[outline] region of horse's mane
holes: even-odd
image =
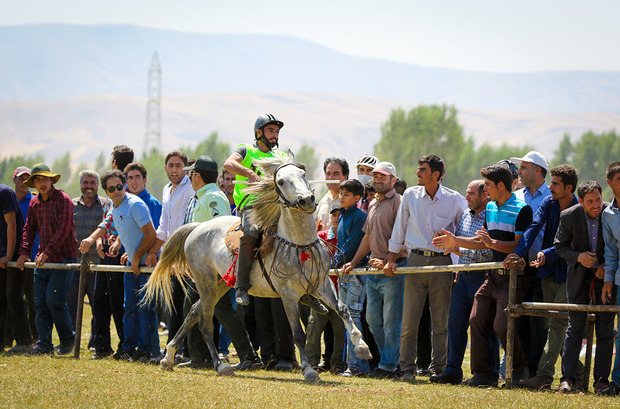
[[[255,225],[261,230],[268,228],[277,223],[281,214],[281,208],[278,200],[278,195],[275,189],[274,173],[278,167],[286,163],[292,162],[288,157],[279,156],[271,158],[267,158],[256,161],[255,165],[261,168],[262,174],[260,182],[249,184],[244,191],[247,194],[255,194],[258,199],[253,203],[253,207],[249,212],[250,222]]]

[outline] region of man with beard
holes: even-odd
[[[167,154],[165,161],[165,170],[170,182],[163,189],[162,201],[163,207],[157,231],[157,239],[149,250],[146,259],[146,265],[151,267],[156,265],[158,253],[164,243],[177,228],[183,225],[186,207],[189,199],[195,195],[189,179],[183,169],[187,164],[189,158],[182,152],[176,150]],[[173,305],[172,309],[165,314],[168,328],[168,343],[170,343],[183,323],[184,317],[182,312],[185,295],[180,282],[176,279],[172,279]],[[184,348],[180,348],[179,355],[183,352]]]
[[[99,176],[95,171],[89,170],[83,170],[79,174],[82,195],[73,199],[73,217],[75,225],[75,237],[79,243],[90,235],[92,231],[96,230],[104,215],[103,205],[106,199],[97,194],[99,183]],[[75,274],[73,278],[67,299],[67,303],[72,321],[75,326],[77,315],[78,303],[84,301],[78,299],[79,289],[79,274]],[[95,274],[86,274],[86,292],[91,308],[94,308],[94,298]],[[83,256],[87,263],[99,264],[100,258],[95,247],[91,247]],[[97,335],[95,326],[91,325],[92,329],[90,346],[93,340]]]
[[[237,215],[235,202],[234,201],[234,190],[235,184],[234,186],[235,175],[223,168],[221,176],[221,182],[220,189],[224,192],[229,202],[231,210],[231,215]]]
[[[395,275],[392,270],[385,269],[383,275],[379,274],[368,275],[366,282],[367,307],[366,318],[380,353],[380,361],[377,368],[369,373],[369,377],[395,379],[398,375],[398,370],[401,326],[403,306],[403,275]],[[393,189],[396,181],[396,169],[390,162],[379,162],[373,170],[373,186],[375,190],[375,198],[369,205],[367,218],[363,228],[364,235],[360,245],[353,259],[342,267],[341,274],[348,274],[370,251],[371,257],[369,262],[372,267],[382,270],[387,261],[389,252],[388,244],[402,197]],[[406,265],[406,259],[402,254],[395,260],[398,266]]]

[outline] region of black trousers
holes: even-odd
[[[111,350],[110,323],[113,318],[119,340],[118,349],[124,341],[124,328],[123,324],[124,306],[124,294],[123,273],[102,272],[100,271],[95,273],[95,280],[93,300],[93,323],[94,345],[96,352],[105,352]],[[106,256],[102,261],[102,264],[113,265],[120,265],[120,256],[114,258]],[[108,251],[107,246],[104,246],[104,251]]]
[[[24,273],[16,268],[10,268],[6,269],[0,269],[0,344],[3,348],[6,345],[11,345],[14,337],[17,345],[28,345],[32,343],[32,339],[24,297],[24,283],[26,277]],[[13,329],[11,339],[5,337],[9,316]]]
[[[292,361],[295,361],[295,351],[292,332],[285,312],[283,304],[280,298],[266,298],[254,297],[255,309],[255,315],[260,343],[261,353],[261,358],[265,364],[272,360],[276,361],[280,358]]]

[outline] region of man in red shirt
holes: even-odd
[[[46,263],[67,263],[76,262],[78,245],[74,234],[73,203],[66,193],[55,188],[54,184],[60,179],[60,174],[53,174],[47,165],[39,163],[32,168],[31,176],[24,183],[29,187],[37,189],[38,194],[31,200],[17,264],[22,271],[25,263],[30,259],[30,253],[36,234],[40,237],[39,251],[35,259],[34,285],[36,324],[39,335],[38,346],[28,354],[34,355],[55,354],[52,342],[52,329],[55,324],[61,344],[56,349],[59,355],[67,355],[73,351],[74,343],[73,325],[66,302],[66,298],[73,275],[72,270],[52,270],[38,267]]]

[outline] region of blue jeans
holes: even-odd
[[[373,335],[380,354],[380,361],[377,368],[392,372],[396,371],[399,361],[400,339],[402,323],[403,301],[404,275],[398,275],[391,277],[383,275],[369,275],[366,282],[367,308],[366,317],[369,328]]]
[[[448,329],[448,356],[447,365],[444,372],[459,378],[463,378],[462,364],[467,346],[469,322],[470,315],[474,300],[474,296],[485,279],[485,274],[481,272],[465,272],[460,273],[457,281],[453,289],[449,314]],[[498,373],[499,359],[499,340],[493,331],[489,335],[489,351],[491,355],[495,360],[493,366],[494,372]]]
[[[71,270],[62,270],[40,269],[38,268],[34,270],[34,283],[33,285],[36,316],[36,325],[39,336],[38,347],[49,352],[53,349],[52,336],[52,329],[55,324],[61,344],[68,342],[73,342],[74,336],[73,324],[70,317],[66,299],[70,287],[74,272]],[[68,259],[60,261],[62,263],[76,263],[77,259]]]
[[[131,352],[135,350],[149,352],[154,355],[159,355],[160,352],[158,343],[154,340],[159,339],[157,332],[158,325],[157,316],[154,303],[145,306],[142,303],[144,295],[140,290],[148,280],[151,274],[143,273],[138,276],[131,272],[126,272],[124,275],[124,293],[125,293],[123,322],[124,330],[124,341],[121,348],[126,351]]]
[[[366,294],[365,287],[365,276],[347,275],[341,275],[339,278],[339,300],[348,307],[353,324],[362,332],[362,324],[361,315]],[[347,348],[346,357],[347,367],[355,369],[360,372],[365,373],[369,372],[369,364],[368,360],[360,359],[355,356],[354,345],[349,336],[347,334]]]

